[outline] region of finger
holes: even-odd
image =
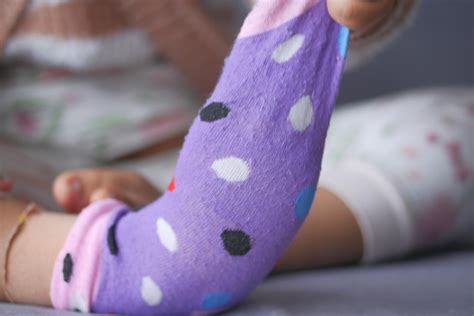
[[[70,212],[76,213],[81,211],[86,206],[89,204],[91,194],[99,188],[103,187],[104,176],[97,169],[87,169],[85,170],[79,170],[64,172],[55,179],[53,186],[53,194],[58,204],[65,209]]]
[[[383,19],[389,14],[394,7],[396,0],[328,0],[328,10],[331,16],[339,23],[357,32],[362,32],[381,21]]]
[[[129,189],[125,193],[124,197],[126,202],[131,206],[135,208],[142,207],[152,202],[158,198],[162,193],[148,183],[143,183],[138,186],[134,186],[130,184],[128,185]]]
[[[103,187],[97,189],[91,193],[89,203],[92,203],[101,200],[109,198],[113,198],[127,202],[122,200],[124,199],[120,197],[113,193],[110,189]]]
[[[116,176],[114,178],[110,177],[104,182],[105,186],[112,190],[112,191],[117,198],[134,208],[137,208],[145,205],[153,201],[160,196],[160,192],[141,175],[132,171],[123,170],[119,171],[114,171]]]

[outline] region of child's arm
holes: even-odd
[[[76,217],[76,216],[43,211],[40,207],[28,216],[23,224],[19,224],[19,219],[28,207],[28,203],[10,198],[0,198],[0,301],[12,301],[18,303],[24,303],[44,305],[51,305],[49,293],[51,278],[54,262]],[[11,233],[17,229],[15,236],[11,239]]]

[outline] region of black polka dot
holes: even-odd
[[[65,282],[69,282],[71,278],[71,276],[73,272],[73,261],[71,256],[69,253],[64,257],[63,262],[63,268],[62,273],[63,271],[63,278]]]
[[[234,256],[243,256],[251,249],[251,245],[250,236],[244,232],[240,230],[232,230],[226,229],[221,233],[221,238],[224,244],[224,247],[228,253]]]
[[[211,122],[216,121],[222,119],[226,117],[230,111],[230,109],[220,102],[214,102],[208,105],[200,111],[200,115],[201,121],[207,122]]]
[[[107,242],[110,253],[115,256],[116,255],[118,254],[118,246],[116,240],[116,224],[113,225],[108,228],[107,238]]]

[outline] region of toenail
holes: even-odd
[[[81,184],[79,180],[76,178],[72,178],[71,182],[70,183],[71,188],[74,190],[79,190],[81,188]]]
[[[82,186],[81,181],[77,178],[72,178],[69,182],[69,190],[75,194],[75,197],[80,198],[81,192],[82,194]]]

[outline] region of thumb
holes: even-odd
[[[359,32],[364,32],[380,22],[394,9],[397,0],[328,0],[327,4],[328,6],[328,11],[334,20],[354,31]]]

